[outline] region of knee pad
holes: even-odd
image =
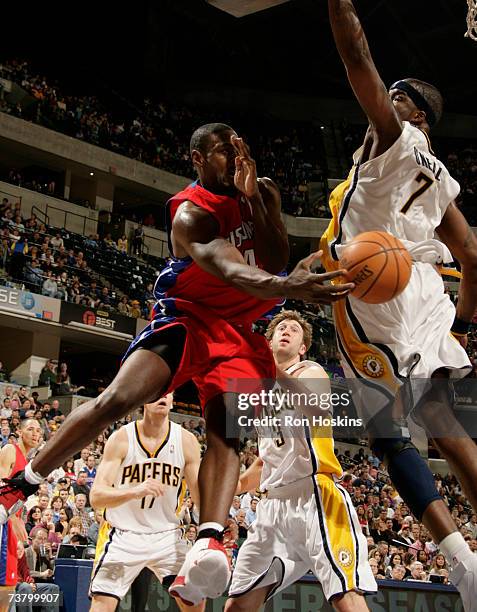
[[[420,520],[429,504],[441,498],[437,490],[433,476],[426,462],[421,456],[410,439],[395,437],[397,438],[381,438],[373,440],[371,448],[376,455],[385,463],[390,477],[397,490],[414,515]]]

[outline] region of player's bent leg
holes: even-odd
[[[115,612],[119,602],[119,600],[112,596],[100,595],[94,595],[91,603],[90,612]]]
[[[240,473],[239,450],[239,441],[235,438],[228,438],[226,433],[227,429],[227,418],[233,418],[226,408],[235,400],[234,396],[229,404],[229,400],[233,394],[226,394],[229,396],[225,402],[225,395],[217,395],[209,401],[206,407],[205,412],[207,439],[207,449],[202,460],[199,473],[200,503],[200,524],[214,522],[224,526],[230,509]]]
[[[270,591],[276,587],[276,584],[271,584],[266,586],[257,588],[237,597],[229,597],[224,608],[224,612],[257,612],[265,602]]]
[[[167,384],[171,376],[171,371],[165,360],[150,350],[137,349],[126,361],[108,388],[96,398],[89,401],[76,410],[72,411],[54,438],[50,439],[25,470],[30,470],[28,481],[22,473],[17,474],[6,486],[0,488],[0,522],[5,522],[12,510],[20,504],[37,489],[37,485],[33,484],[34,480],[39,482],[62,463],[96,438],[108,425],[143,404],[156,399]]]
[[[207,449],[201,463],[199,474],[200,504],[200,522],[198,539],[189,552],[183,565],[170,589],[170,595],[181,598],[186,603],[198,604],[202,599],[219,597],[226,588],[230,579],[230,566],[228,557],[222,543],[222,534],[238,481],[240,470],[238,448],[238,440],[234,438],[227,438],[226,431],[227,407],[234,403],[225,402],[225,395],[217,395],[210,400],[205,409],[207,436]]]
[[[364,595],[355,591],[351,591],[335,597],[330,602],[334,609],[340,612],[369,612],[369,608],[366,602]]]

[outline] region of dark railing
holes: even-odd
[[[49,226],[49,218],[46,212],[38,208],[37,206],[33,205],[31,209],[31,213],[36,215],[42,222],[44,225]]]
[[[154,241],[160,244],[154,248],[154,253],[152,253],[154,256],[161,257],[165,259],[169,256],[169,247],[167,241],[157,237],[149,234],[145,231],[142,242],[142,252],[148,256],[151,254],[151,246],[145,243],[146,239],[149,241]],[[134,237],[134,228],[131,228],[129,236],[129,241],[131,253],[133,253],[134,249],[133,245]]]
[[[49,210],[55,210],[64,215],[63,228],[66,229],[66,225],[68,216],[78,217],[83,220],[83,233],[82,231],[83,236],[86,236],[86,221],[96,223],[97,227],[98,220],[94,218],[91,218],[85,215],[81,215],[77,213],[71,211],[56,207],[47,203],[46,208],[45,214],[49,218],[47,214]],[[59,224],[54,224],[57,226]],[[96,233],[97,229],[96,231],[92,233]]]

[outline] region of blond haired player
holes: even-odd
[[[405,290],[393,300],[383,304],[367,304],[351,296],[334,306],[334,317],[342,363],[347,377],[366,381],[359,389],[365,396],[357,404],[368,430],[373,451],[386,465],[395,486],[414,515],[429,529],[452,568],[450,579],[460,592],[465,610],[475,610],[477,595],[477,561],[459,532],[436,488],[433,476],[398,419],[397,409],[404,407],[403,418],[413,409],[416,420],[425,427],[434,445],[447,460],[473,507],[477,510],[477,447],[456,420],[451,407],[447,378],[464,376],[472,367],[465,350],[468,329],[477,305],[477,239],[453,201],[461,188],[431,149],[428,133],[442,115],[442,96],[434,86],[416,79],[401,79],[387,90],[375,67],[364,32],[351,0],[328,0],[329,15],[335,42],[354,92],[370,123],[363,145],[354,155],[354,164],[348,179],[333,191],[330,202],[333,218],[322,239],[323,261],[328,271],[338,268],[341,247],[359,234],[368,230],[384,230],[399,238],[408,249],[413,259],[411,278]],[[463,273],[457,311],[445,290],[438,266],[452,260],[454,256],[461,264]],[[410,380],[403,393],[401,389],[405,380]]]
[[[172,393],[155,402],[144,405],[144,418],[125,425],[108,439],[90,495],[92,505],[96,508],[105,508],[105,521],[100,532],[90,590],[93,612],[107,612],[115,610],[118,602],[126,595],[132,583],[144,567],[151,569],[166,588],[171,584],[182,564],[189,547],[184,537],[177,514],[186,483],[195,502],[199,501],[197,478],[200,461],[200,448],[196,437],[169,419],[169,412],[172,405]],[[204,610],[204,603],[188,608],[179,599],[179,608],[198,612]]]
[[[240,549],[229,592],[230,597],[225,608],[227,612],[258,610],[265,601],[303,576],[310,569],[321,583],[325,596],[337,611],[344,612],[360,612],[369,610],[361,591],[374,592],[377,587],[367,560],[367,544],[348,493],[337,482],[343,473],[334,453],[334,445],[330,428],[309,427],[305,425],[262,435],[259,430],[259,459],[240,477],[238,493],[259,487],[267,495],[257,505],[257,517],[249,529],[248,537]],[[292,377],[302,379],[309,389],[329,394],[330,386],[328,376],[321,366],[311,361],[302,361],[311,343],[311,325],[295,311],[283,311],[273,318],[267,331],[277,368]],[[282,420],[287,413],[298,415],[298,411],[286,410],[278,412]]]

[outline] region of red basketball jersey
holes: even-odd
[[[282,298],[262,300],[232,287],[201,268],[189,257],[180,259],[174,258],[158,277],[155,288],[155,294],[158,300],[154,314],[159,315],[193,314],[205,307],[210,312],[216,312],[217,316],[232,323],[243,324],[252,323],[280,303]],[[246,263],[252,266],[262,267],[255,255],[253,241],[254,231],[251,205],[241,193],[234,197],[215,194],[205,189],[196,181],[170,199],[168,203],[168,226],[169,240],[173,220],[179,206],[185,201],[189,201],[210,213],[218,223],[218,236],[228,240],[241,252]],[[170,250],[172,254],[172,244]]]
[[[7,523],[0,527],[0,585],[9,586],[16,585],[18,572],[17,561],[17,538],[13,531],[10,521],[7,521]],[[27,464],[27,460],[19,447],[15,445],[15,462],[9,477],[13,476],[17,472],[23,470]],[[21,509],[17,515],[21,516]]]

